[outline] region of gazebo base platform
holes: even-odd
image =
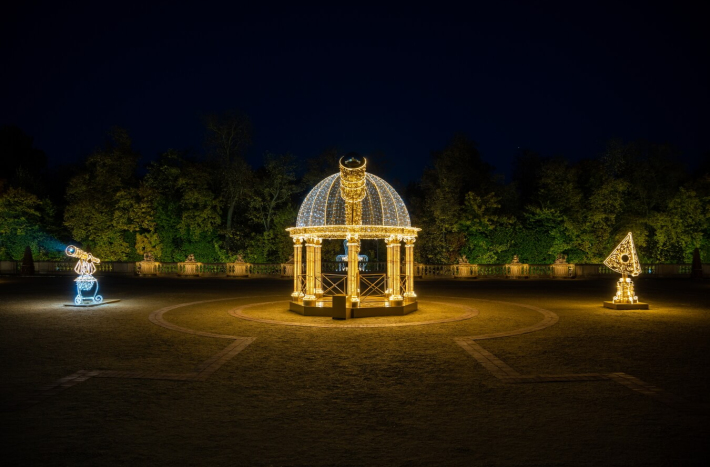
[[[630,303],[615,303],[611,301],[604,301],[603,306],[607,308],[621,310],[635,310],[639,309],[644,310],[649,310],[649,304],[644,302]]]
[[[385,306],[383,302],[378,303],[374,302],[368,303],[363,306],[352,308],[339,309],[330,305],[330,303],[319,302],[329,306],[307,306],[301,303],[295,302],[289,302],[289,310],[305,316],[332,317],[336,319],[361,318],[370,317],[393,316],[404,316],[418,309],[418,303],[416,302],[406,303],[400,306]]]

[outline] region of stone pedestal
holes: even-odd
[[[552,278],[570,278],[574,277],[575,268],[575,264],[561,263],[556,263],[551,265],[552,271]]]
[[[529,265],[521,263],[513,263],[509,264],[506,264],[506,277],[511,279],[528,278],[529,274]]]
[[[140,275],[158,275],[161,263],[154,261],[141,261],[136,263],[139,276]]]
[[[231,263],[226,263],[227,276],[234,277],[249,277],[249,268],[252,263],[238,262]]]
[[[635,310],[639,309],[642,310],[646,310],[650,309],[649,304],[644,302],[628,303],[616,303],[612,301],[604,301],[602,305],[606,308],[621,310]]]
[[[611,301],[602,302],[604,307],[612,309],[630,310],[637,309],[649,309],[649,305],[646,303],[640,302],[635,294],[634,285],[631,279],[624,274],[617,283],[617,292]]]
[[[460,264],[455,265],[456,271],[455,278],[466,279],[476,279],[478,276],[478,264]]]

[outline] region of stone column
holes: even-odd
[[[313,238],[306,238],[306,288],[305,295],[303,298],[304,305],[309,306],[314,306],[316,302],[315,291],[315,266],[314,255],[315,257]]]
[[[388,300],[392,294],[393,262],[392,258],[393,254],[392,248],[394,243],[393,237],[388,237],[390,238],[385,238],[386,250],[386,255],[387,259],[386,264],[385,294]]]
[[[294,290],[291,295],[293,300],[296,301],[300,299],[303,295],[301,291],[301,278],[300,276],[302,272],[302,243],[303,239],[299,237],[293,238],[294,244]]]
[[[347,294],[352,307],[358,307],[360,299],[359,294],[359,257],[360,243],[357,236],[348,236],[347,240],[348,252],[348,263],[347,286],[348,291]]]
[[[313,239],[314,249],[314,273],[315,289],[314,293],[317,298],[322,298],[323,294],[322,283],[321,258],[322,244],[322,239],[320,238]]]
[[[414,254],[413,256],[414,245],[416,238],[412,237],[408,237],[404,239],[405,243],[405,263],[406,285],[406,290],[403,296],[409,301],[413,301],[417,296],[414,290]]]
[[[390,295],[389,300],[392,305],[402,305],[403,301],[403,297],[401,296],[400,285],[400,238],[392,236],[387,240],[388,256],[388,284],[390,288]]]

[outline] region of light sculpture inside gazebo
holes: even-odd
[[[345,294],[345,302],[353,317],[395,315],[405,314],[418,309],[414,288],[414,260],[413,249],[419,228],[412,227],[407,210],[401,198],[391,186],[382,179],[366,172],[366,159],[355,155],[340,158],[340,172],[325,178],[310,191],[300,208],[296,227],[287,229],[294,242],[294,290],[291,296],[290,309],[303,315],[329,316],[333,296]],[[384,239],[387,246],[387,273],[371,274],[359,270],[360,242],[365,239]],[[323,274],[321,268],[321,248],[323,239],[347,239],[347,274]],[[405,272],[401,274],[400,248],[403,241],[405,248]],[[302,266],[304,244],[305,248],[305,274]]]

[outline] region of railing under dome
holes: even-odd
[[[387,264],[386,262],[367,261],[369,262],[358,262],[358,267],[361,273],[385,272]],[[321,268],[322,272],[343,272],[347,271],[348,262],[332,261],[321,261]]]

